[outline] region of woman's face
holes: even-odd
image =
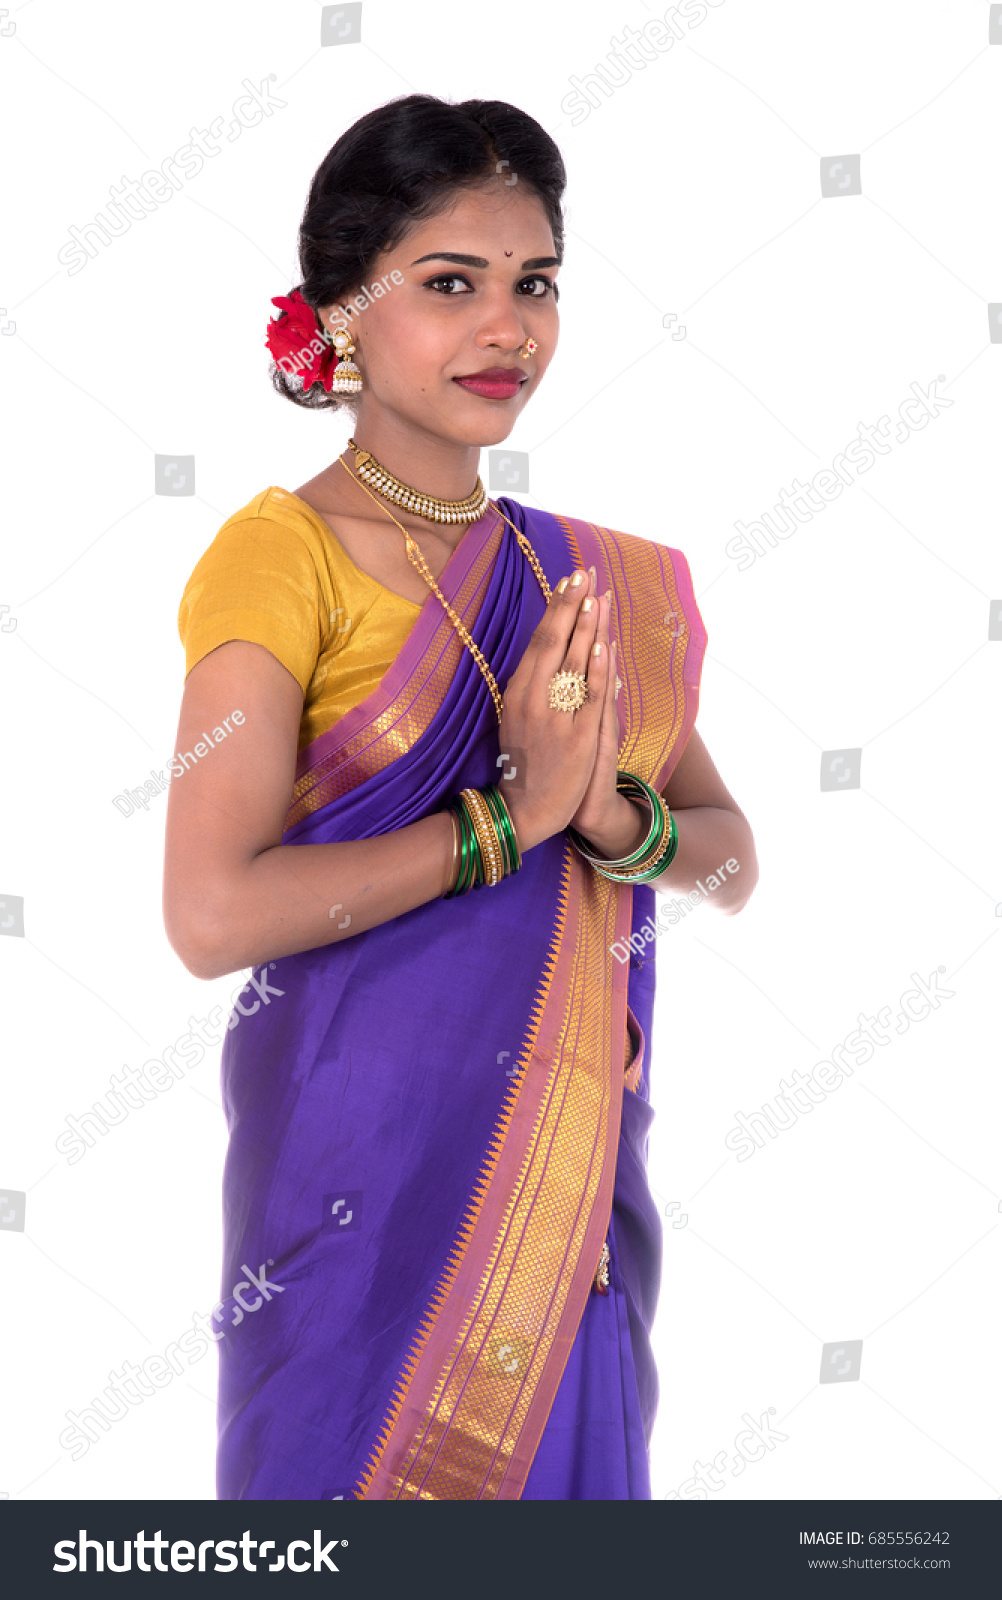
[[[556,251],[542,203],[516,181],[459,192],[444,211],[413,226],[397,247],[382,255],[360,287],[364,310],[354,295],[318,311],[324,327],[332,332],[345,324],[345,307],[353,311],[348,323],[364,385],[358,403],[358,431],[370,422],[415,428],[448,440],[480,447],[505,440],[553,357],[559,330],[555,295]],[[538,347],[525,359],[518,352],[530,338]]]

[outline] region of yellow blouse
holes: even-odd
[[[387,589],[355,566],[320,514],[292,493],[270,486],[225,522],[189,577],[180,605],[177,625],[186,656],[186,674],[215,647],[234,639],[265,646],[299,682],[305,696],[298,743],[303,749],[376,688],[404,644],[422,607]]]

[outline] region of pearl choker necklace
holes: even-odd
[[[446,500],[414,490],[393,475],[367,451],[360,449],[351,438],[348,442],[354,453],[356,473],[359,479],[381,496],[411,513],[433,522],[451,524],[472,523],[482,516],[488,505],[488,496],[478,475],[474,492],[463,500]]]

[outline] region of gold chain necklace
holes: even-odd
[[[408,558],[425,581],[441,602],[460,638],[475,660],[486,681],[496,708],[499,724],[502,718],[503,705],[496,681],[485,658],[456,612],[442,592],[414,538],[368,488],[362,481],[361,486],[373,501],[396,525],[404,536]],[[493,502],[486,500],[486,504],[500,515],[512,530],[536,577],[548,605],[552,592],[537,556],[528,539]],[[342,455],[338,460],[346,472],[352,476]]]

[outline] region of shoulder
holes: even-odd
[[[219,528],[210,550],[217,546],[232,548],[243,544],[249,551],[252,547],[294,551],[299,549],[316,557],[324,551],[324,524],[318,513],[287,491],[273,486],[255,495],[247,504],[232,514]]]
[[[187,579],[178,610],[178,632],[186,651],[188,672],[209,651],[228,640],[243,640],[264,645],[282,662],[306,689],[337,614],[337,597],[325,552],[322,520],[304,502],[273,486],[258,494],[224,522]]]
[[[225,520],[189,575],[182,603],[204,596],[210,589],[218,592],[262,590],[274,584],[276,602],[280,590],[291,586],[301,599],[327,597],[334,586],[330,560],[330,541],[325,538],[325,525],[317,512],[282,489],[269,486]]]
[[[652,628],[660,636],[668,626],[672,638],[686,642],[688,662],[696,671],[708,638],[695,597],[689,563],[681,550],[664,542],[559,513],[543,513],[560,532],[574,565],[596,568],[599,589],[612,588],[617,614],[634,629]]]
[[[573,555],[584,565],[595,564],[595,553],[602,553],[613,577],[617,566],[623,576],[636,572],[654,573],[667,568],[688,579],[689,572],[687,559],[681,550],[661,540],[609,527],[599,523],[561,513],[550,512],[542,514],[551,519],[564,536]]]
[[[283,610],[290,603],[322,610],[334,589],[322,519],[305,504],[283,490],[271,486],[225,520],[189,575],[181,602],[182,615],[193,607],[215,606]]]

